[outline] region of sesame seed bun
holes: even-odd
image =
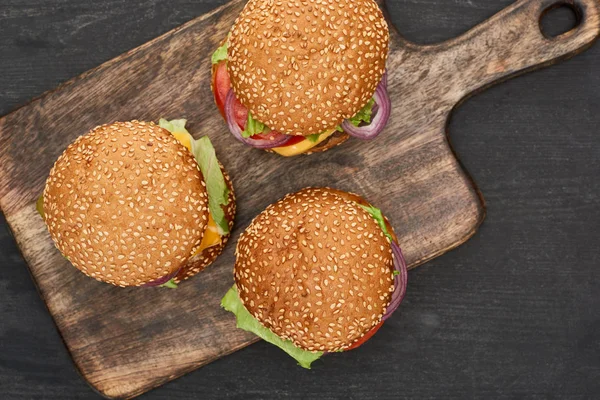
[[[238,241],[234,276],[241,301],[251,314],[266,327],[282,338],[290,340],[304,350],[332,352],[347,349],[379,323],[390,301],[393,290],[393,257],[388,239],[376,222],[357,202],[366,203],[359,196],[326,188],[321,189],[309,188],[287,196],[258,215]]]
[[[312,148],[304,154],[311,154],[324,152],[341,144],[345,142],[349,139],[348,133],[336,131],[334,134],[321,143],[316,146]],[[214,95],[216,89],[214,84],[215,80],[214,78],[217,69],[217,65],[213,65],[212,70],[211,89]],[[268,152],[273,153],[273,151],[268,149],[263,149]]]
[[[221,242],[219,245],[208,248],[188,260],[188,261],[174,279],[176,283],[189,279],[202,271],[212,264],[223,251],[231,235],[230,233],[221,237]],[[222,206],[231,232],[233,228],[236,210],[236,201],[233,186],[229,176],[221,164],[221,169],[223,173],[226,183],[229,189],[228,205]]]
[[[311,1],[303,0],[277,1],[250,0],[237,19],[231,32],[228,49],[228,70],[234,92],[242,104],[247,107],[254,117],[276,131],[290,135],[311,135],[336,127],[362,109],[372,97],[383,75],[388,54],[389,40],[389,30],[383,14],[374,0],[327,0]]]
[[[185,264],[201,242],[208,220],[208,197],[203,179],[193,155],[167,131],[152,123],[133,121],[100,126],[73,142],[58,159],[50,173],[44,192],[45,221],[56,246],[73,265],[87,275],[100,281],[119,286],[140,286],[176,272]]]

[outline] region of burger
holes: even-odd
[[[391,104],[387,91],[386,63],[389,46],[389,30],[382,12],[374,0],[297,0],[291,1],[249,0],[230,32],[212,56],[212,87],[216,104],[235,138],[249,146],[288,156],[325,151],[344,142],[351,136],[364,140],[374,139],[383,129],[389,120]]]
[[[306,368],[326,353],[343,352],[357,348],[371,338],[402,302],[406,291],[407,267],[394,232],[388,221],[379,210],[357,195],[327,188],[308,188],[287,196],[269,207],[255,218],[238,240],[234,273],[235,283],[222,300],[222,307],[235,314],[238,328],[244,329],[281,348]]]
[[[38,209],[58,250],[81,272],[99,281],[122,287],[137,286],[160,286],[175,287],[178,283],[195,275],[212,263],[222,251],[230,235],[235,213],[235,199],[231,181],[217,159],[214,148],[207,136],[195,141],[185,128],[186,120],[161,121],[159,125],[151,122],[118,122],[98,127],[74,141],[56,161],[47,179],[43,195],[38,202]]]

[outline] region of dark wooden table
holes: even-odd
[[[598,398],[600,394],[600,131],[600,43],[571,61],[509,81],[467,101],[455,114],[450,125],[451,139],[459,155],[488,200],[488,218],[477,235],[464,246],[410,273],[410,286],[402,311],[359,351],[329,359],[311,371],[301,370],[282,351],[261,342],[146,395],[145,399],[254,398]],[[28,0],[0,0],[0,114],[5,114],[47,90],[223,3],[219,0]],[[0,399],[88,399],[96,396],[76,372],[3,219],[0,216]],[[419,42],[437,42],[457,35],[510,4],[512,0],[389,0],[392,17],[406,38]],[[567,12],[558,12],[551,28],[561,30],[575,19]]]

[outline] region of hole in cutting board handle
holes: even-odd
[[[540,28],[544,36],[550,39],[557,38],[571,31],[579,26],[582,20],[582,13],[579,6],[564,2],[558,2],[544,10],[540,18]]]

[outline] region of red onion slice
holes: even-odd
[[[375,102],[372,108],[372,118],[375,118],[377,114],[379,111],[379,105],[376,103]]]
[[[146,284],[142,285],[142,287],[157,287],[163,285],[167,283],[177,276],[180,271],[181,270],[178,270],[173,273]]]
[[[408,273],[407,265],[405,259],[399,246],[396,242],[392,241],[391,245],[394,258],[394,269],[400,273],[394,277],[394,285],[395,289],[391,301],[386,310],[386,312],[382,318],[383,321],[387,320],[396,310],[402,302],[405,296],[407,287]]]
[[[272,139],[255,139],[243,137],[242,130],[236,121],[234,113],[234,109],[233,105],[236,99],[233,91],[231,88],[226,98],[225,105],[225,111],[227,122],[229,129],[236,139],[249,146],[260,149],[269,149],[283,146],[290,140],[292,136],[280,134],[273,135]]]
[[[357,127],[347,120],[342,122],[342,127],[345,132],[354,137],[364,140],[371,140],[375,138],[383,131],[389,120],[391,112],[391,102],[386,89],[387,84],[386,80],[388,76],[384,76],[377,88],[374,95],[374,99],[377,106],[376,112],[369,125]]]

